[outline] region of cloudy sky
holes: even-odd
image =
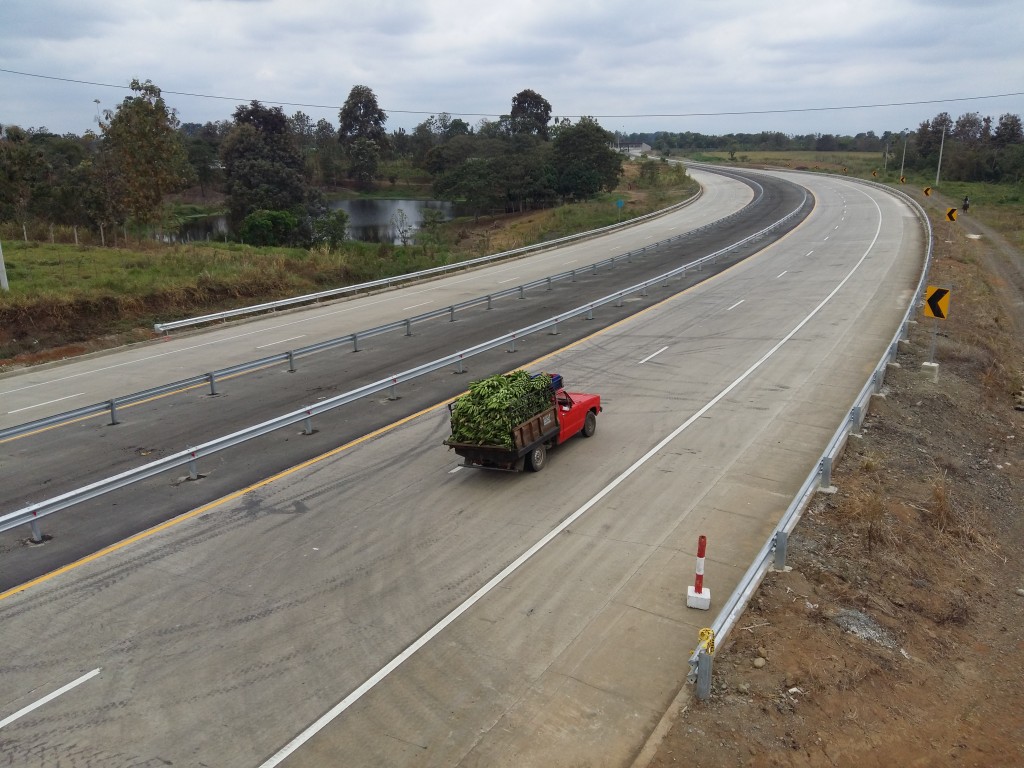
[[[556,116],[593,115],[609,131],[692,131],[711,134],[768,131],[850,134],[914,128],[941,112],[1024,115],[1024,7],[1019,0],[653,0],[503,0],[0,0],[0,123],[79,133],[96,126],[97,110],[113,109],[127,94],[132,78],[155,82],[184,123],[229,119],[236,106],[255,100],[333,122],[352,85],[369,85],[389,117],[387,129],[412,128],[431,114],[446,112],[472,123],[509,112],[512,96],[529,87],[548,99]]]

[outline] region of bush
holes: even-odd
[[[246,244],[257,246],[277,246],[293,244],[299,229],[299,220],[294,214],[284,211],[257,210],[245,217],[239,230],[238,236]]]

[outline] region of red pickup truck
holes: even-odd
[[[445,441],[448,446],[464,459],[465,466],[517,471],[521,471],[525,468],[535,472],[539,471],[546,465],[547,450],[564,442],[577,434],[588,438],[596,432],[597,414],[602,411],[600,395],[565,391],[561,376],[554,373],[552,377],[552,397],[548,407],[512,428],[511,448],[505,445],[491,445]]]

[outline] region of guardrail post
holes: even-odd
[[[453,305],[449,307],[449,321],[454,323],[455,319],[455,306]]]
[[[215,372],[209,372],[208,375],[210,387],[210,396],[217,396],[219,393],[217,388],[217,384]]]
[[[632,251],[630,251],[626,253],[627,259],[627,263],[632,263]]]
[[[609,268],[614,270],[616,262],[616,258],[614,255],[610,260],[610,264]]]
[[[713,664],[713,657],[702,648],[698,655],[697,672],[696,693],[698,700],[705,701],[710,698]]]
[[[859,428],[862,422],[862,409],[860,405],[856,405],[851,409],[850,420],[851,421],[849,432],[852,433]]]
[[[110,424],[111,426],[116,425],[119,423],[117,416],[116,398],[109,401],[109,407],[111,419]]]
[[[593,306],[591,305],[592,306],[588,306],[586,317],[587,320],[592,320],[594,319],[593,310]]]
[[[357,333],[352,334],[353,342],[353,351],[356,352],[360,351],[359,340],[359,334]]]
[[[412,336],[412,323],[411,319],[406,319],[405,323],[406,329],[405,336]]]
[[[463,362],[464,356],[461,352],[458,359],[458,364],[456,374],[463,374],[464,372]]]
[[[516,352],[516,336],[513,332],[509,345],[507,352],[512,353]]]
[[[618,294],[615,306],[618,307],[622,307],[623,305],[623,294],[621,293],[619,294]]]
[[[519,298],[524,300],[525,296],[525,288],[522,284],[519,287]]]
[[[832,458],[827,456],[822,458],[821,465],[821,470],[820,487],[825,488],[829,488],[832,484],[831,478],[832,466]]]
[[[640,295],[641,297],[645,297],[648,296],[648,283],[645,282],[642,287]]]
[[[784,571],[788,546],[788,534],[784,531],[776,531],[775,539],[774,560],[773,567],[779,571]]]
[[[547,280],[547,286],[546,290],[551,291],[552,289],[552,277],[548,275]]]
[[[576,270],[574,269],[572,270],[571,271],[571,282],[576,282]]]
[[[36,544],[41,543],[44,541],[39,524],[38,519],[34,518],[29,522],[32,536],[31,541]]]
[[[199,477],[196,460],[195,453],[190,454],[192,457],[188,464],[189,472],[189,480],[197,480]]]
[[[310,435],[314,433],[311,421],[311,414],[309,410],[306,411],[306,416],[303,421],[304,425],[304,435]]]
[[[288,372],[292,373],[296,372],[294,352],[289,350],[288,355],[288,359],[289,365]]]
[[[596,262],[592,264],[592,274],[596,275],[598,270],[598,266]]]
[[[392,401],[399,399],[397,392],[397,377],[392,376],[392,384],[389,390],[389,394],[388,399]]]
[[[559,334],[558,323],[559,322],[555,321],[552,326],[552,331],[551,329],[550,335],[557,335]]]
[[[487,305],[486,309],[491,311],[492,307],[492,296],[488,294],[487,299]]]

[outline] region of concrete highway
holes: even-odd
[[[806,193],[794,185],[761,178],[754,203],[748,185],[709,175],[706,193],[683,212],[614,234],[616,255],[662,239],[684,227],[687,232],[741,209],[742,222],[717,225],[613,269],[588,270],[576,279],[496,301],[490,311],[482,306],[460,312],[455,323],[442,319],[416,324],[413,337],[397,332],[364,340],[357,354],[349,346],[299,359],[296,374],[283,363],[220,380],[216,397],[205,384],[189,387],[118,410],[119,424],[110,427],[108,414],[97,414],[0,441],[0,468],[9,468],[18,481],[7,486],[0,513],[17,510],[344,392],[555,315],[718,250],[795,209]],[[25,547],[26,533],[16,530],[0,536],[0,591],[62,566],[105,546],[376,430],[463,390],[468,380],[512,368],[652,304],[754,252],[760,243],[721,257],[718,263],[652,288],[646,298],[635,293],[619,306],[600,306],[592,321],[581,318],[561,324],[558,336],[545,333],[522,339],[515,355],[500,349],[466,360],[467,376],[454,376],[448,370],[401,385],[400,399],[368,398],[314,420],[316,433],[304,436],[301,429],[283,430],[200,462],[201,482],[185,482],[182,473],[167,473],[42,520],[45,547]],[[297,325],[314,341],[404,318],[403,311],[422,302],[423,292],[432,292],[445,305],[492,291],[511,282],[507,269],[534,279],[594,262],[593,251],[603,258],[606,246],[603,239],[539,254],[524,260],[357,300],[218,329],[8,377],[4,401],[23,399],[16,413],[66,402],[68,392],[118,385],[121,375],[142,388],[266,355],[266,349],[294,339]],[[339,330],[337,315],[344,313],[350,326]],[[188,370],[167,370],[162,366],[171,360]]]
[[[440,443],[447,435],[447,411],[440,401],[367,438],[351,440],[291,469],[220,498],[21,590],[0,594],[5,653],[0,688],[0,765],[55,766],[472,766],[629,765],[682,686],[698,630],[713,617],[684,607],[698,535],[708,535],[707,585],[712,590],[712,613],[727,597],[808,473],[894,333],[921,270],[922,227],[904,205],[886,193],[844,179],[787,175],[812,190],[817,203],[810,217],[782,240],[712,278],[528,363],[527,368],[560,371],[571,388],[601,393],[605,407],[595,437],[570,441],[552,453],[543,473],[521,475],[465,470]]]

